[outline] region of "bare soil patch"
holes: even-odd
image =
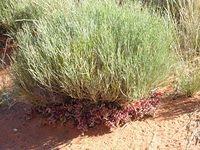
[[[9,109],[6,107],[0,107],[0,149],[103,149],[174,149],[190,149],[194,150],[200,148],[199,138],[200,128],[200,99],[197,95],[197,97],[186,99],[169,100],[163,101],[160,107],[156,112],[156,117],[144,120],[131,122],[120,128],[115,129],[114,131],[110,133],[102,127],[98,127],[90,130],[84,134],[69,124],[63,125],[50,126],[45,124],[45,119],[37,115],[30,119],[27,114],[31,108],[30,104],[17,103]]]

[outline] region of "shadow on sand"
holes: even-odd
[[[63,145],[69,145],[71,141],[75,138],[79,136],[96,136],[106,134],[110,132],[108,128],[102,127],[98,127],[94,129],[91,129],[87,132],[83,134],[82,132],[71,125],[72,124],[52,126],[44,125],[44,118],[38,117],[40,116],[35,116],[31,119],[29,120],[25,119],[27,115],[26,113],[30,110],[31,106],[21,103],[16,103],[11,109],[5,108],[0,108],[0,149],[56,149],[58,146]]]
[[[58,125],[53,127],[45,124],[44,118],[42,118],[36,115],[30,120],[25,119],[27,113],[31,108],[31,106],[23,103],[16,103],[11,109],[5,108],[0,108],[0,127],[1,125],[0,132],[0,149],[56,149],[62,145],[66,146],[70,144],[72,140],[80,136],[97,136],[110,133],[109,129],[101,126],[91,129],[83,135],[82,132],[77,129],[70,124],[64,125]],[[182,98],[174,100],[167,99],[163,100],[160,107],[156,113],[156,118],[163,119],[163,120],[172,119],[184,114],[186,114],[197,111],[200,111],[200,98]]]
[[[196,96],[198,97],[190,98],[179,98],[175,100],[169,99],[165,99],[161,102],[161,106],[160,107],[156,113],[156,118],[159,118],[163,120],[172,119],[180,116],[181,115],[188,114],[196,111],[199,112],[200,110],[200,97]]]

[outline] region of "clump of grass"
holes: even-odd
[[[183,93],[187,95],[189,97],[190,97],[194,94],[200,90],[200,75],[199,62],[198,57],[197,59],[189,62],[187,60],[185,63],[182,70],[182,74],[179,77],[178,82],[179,90]]]
[[[184,74],[181,74],[179,81],[180,90],[183,92],[187,95],[190,96],[200,90],[200,86],[199,82],[200,78],[199,65],[200,61],[199,57],[200,47],[200,2],[197,0],[178,0],[176,1],[178,10],[179,18],[174,18],[176,19],[174,22],[176,27],[177,37],[177,49],[183,61],[184,66],[182,66],[182,70],[184,70]],[[174,15],[174,12],[171,12],[172,16]]]
[[[147,96],[152,89],[163,84],[171,74],[172,69],[174,66],[174,53],[170,50],[173,43],[173,29],[170,23],[162,17],[155,13],[141,7],[138,3],[128,2],[120,6],[113,0],[109,1],[95,1],[85,0],[78,5],[74,2],[71,2],[72,6],[68,13],[64,12],[65,6],[60,9],[55,11],[51,17],[46,16],[41,17],[35,24],[37,31],[33,33],[32,27],[25,25],[17,37],[19,42],[20,47],[18,52],[15,57],[14,69],[16,80],[20,86],[31,93],[37,87],[53,92],[59,93],[77,99],[85,99],[93,101],[132,101],[139,98]]]
[[[180,85],[181,93],[182,91],[185,95],[186,93],[186,96],[190,97],[194,94],[200,90],[200,83],[199,85],[200,77],[200,73],[199,71],[197,72],[192,72],[194,73],[190,74],[190,77],[188,74],[182,78],[181,83],[180,81]]]

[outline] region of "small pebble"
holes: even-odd
[[[15,132],[17,132],[19,130],[15,128],[15,129],[12,130]]]

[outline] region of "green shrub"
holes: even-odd
[[[154,12],[150,12],[147,8],[143,8],[138,3],[128,2],[121,6],[117,5],[114,0],[106,1],[92,0],[86,0],[78,4],[71,2],[71,6],[67,12],[65,10],[65,5],[61,6],[50,15],[41,17],[35,24],[37,31],[33,30],[30,26],[25,25],[17,37],[20,47],[18,52],[15,57],[14,70],[16,80],[19,85],[31,93],[35,87],[39,87],[48,91],[62,94],[78,99],[85,99],[95,101],[131,101],[148,95],[150,91],[158,86],[162,85],[171,74],[175,62],[174,53],[170,50],[173,43],[173,29],[168,21]]]

